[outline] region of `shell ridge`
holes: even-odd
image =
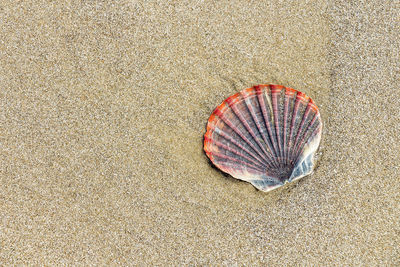
[[[289,164],[289,153],[288,153],[290,142],[290,131],[291,131],[289,122],[290,123],[292,120],[292,116],[294,105],[295,96],[297,93],[297,91],[291,88],[286,88],[285,96],[284,127],[284,142],[283,140],[284,148],[284,156],[283,154],[285,164]],[[289,127],[288,129],[288,125],[289,123]]]
[[[248,166],[243,165],[241,169],[236,168],[237,163],[230,163],[224,162],[226,163],[220,163],[219,165],[215,165],[219,168],[224,172],[229,174],[235,178],[238,179],[245,181],[250,182],[250,179],[262,179],[262,173],[260,170],[254,169]]]
[[[252,107],[248,97],[242,96],[245,101],[246,106],[250,114],[252,119],[257,127],[258,133],[259,134],[266,145],[261,144],[261,142],[256,140],[256,141],[263,149],[267,154],[269,158],[270,163],[276,167],[278,167],[274,160],[275,156],[272,151],[272,147],[270,143],[268,141],[265,135],[261,129],[261,125],[256,115],[253,107]],[[264,150],[268,149],[268,151]]]
[[[278,107],[279,109],[278,100],[278,93],[281,91],[277,91],[273,89],[271,91],[272,101],[273,113],[275,130],[276,138],[278,145],[278,162],[280,161],[279,158],[281,158],[282,157],[281,152],[281,145],[279,123],[279,113]]]
[[[311,132],[309,136],[306,135],[306,133],[310,131],[311,128],[312,130],[315,125],[314,125],[317,121],[318,116],[319,118],[319,113],[315,114],[312,120],[308,126],[302,137],[302,138],[297,147],[295,147],[294,159],[295,159],[300,156],[299,155],[301,151],[307,143],[307,142],[313,138],[314,138],[315,134],[319,131],[320,125],[317,125],[315,129]]]
[[[256,143],[262,151],[267,158],[267,160],[271,160],[271,158],[268,154],[268,153],[263,146],[259,141],[254,132],[246,120],[241,114],[237,107],[233,104],[229,106],[233,111],[234,113],[239,119],[253,138]]]
[[[299,159],[295,166],[292,174],[288,181],[291,181],[296,180],[301,178],[312,173],[314,164],[314,159],[313,157],[314,153],[318,148],[319,143],[321,138],[320,132],[322,129],[322,124],[321,124],[313,131],[311,139],[310,137],[305,145],[305,147],[303,153],[299,157]]]
[[[268,151],[272,157],[274,157],[273,153],[272,148],[270,145],[269,140],[267,140],[266,136],[263,132],[262,129],[261,124],[255,113],[255,111],[250,102],[245,99],[246,105],[251,115],[253,120],[257,127],[259,134],[262,138],[266,145],[269,151]]]
[[[256,155],[243,146],[239,143],[232,137],[230,136],[226,133],[219,129],[215,129],[215,133],[219,135],[226,140],[230,142],[234,145],[248,154],[260,163],[268,166],[271,167],[271,165],[267,162],[261,159]]]
[[[220,114],[218,115],[225,124],[229,127],[237,134],[260,156],[265,160],[266,160],[265,156],[248,140],[248,138],[235,127],[234,126],[223,114]]]
[[[269,112],[270,116],[267,115],[267,121],[270,127],[271,132],[273,139],[273,144],[275,148],[275,158],[278,158],[279,156],[279,149],[278,144],[276,131],[275,124],[275,119],[273,107],[272,94],[272,85],[268,85],[270,86],[267,86],[265,92],[265,96],[267,100],[269,109]]]
[[[306,138],[307,134],[315,125],[314,125],[318,116],[316,113],[313,118],[307,127],[307,128],[302,134],[302,136],[300,140],[296,145],[294,148],[295,150],[295,156],[297,156],[297,153],[300,148],[306,144],[303,142],[307,141],[307,139],[312,137],[312,132],[308,138]]]
[[[272,166],[262,158],[259,157],[259,155],[255,154],[241,144],[235,140],[235,138],[230,135],[222,130],[223,129],[215,128],[213,129],[213,133],[214,133],[220,136],[227,141],[228,141],[239,148],[240,149],[245,152],[256,160],[262,164],[266,165],[270,167]],[[206,134],[205,137],[205,143],[207,142],[208,134]],[[232,131],[236,134],[240,137],[235,131]],[[210,140],[213,138],[209,138]],[[245,144],[249,145],[248,143]]]
[[[289,164],[292,160],[293,148],[294,143],[293,136],[295,131],[297,127],[295,127],[297,117],[299,112],[301,101],[301,95],[300,97],[298,96],[302,93],[297,91],[296,94],[295,104],[294,105],[292,117],[290,129],[289,139],[288,158],[288,162]]]
[[[269,122],[268,114],[266,109],[266,105],[263,97],[265,94],[265,96],[269,103],[269,105],[271,108],[270,103],[269,96],[266,89],[261,89],[265,91],[264,92],[260,92],[260,94],[258,94],[258,98],[260,105],[265,124],[268,132],[269,138],[269,140],[271,140],[272,145],[274,149],[274,156],[277,157],[278,153],[277,151],[276,142],[274,139],[274,135],[272,132],[272,128]]]
[[[218,141],[214,141],[216,146],[220,147],[237,155],[244,158],[245,159],[251,162],[260,167],[264,168],[268,166],[263,162],[258,162],[255,160],[232,148],[227,145],[224,144]]]
[[[240,163],[241,164],[245,165],[261,172],[265,171],[256,166],[244,161],[238,159],[233,157],[227,156],[227,155],[216,152],[213,152],[213,155],[221,158]]]
[[[283,127],[283,160],[286,164],[286,145],[287,139],[286,141],[287,123],[288,116],[289,104],[289,100],[286,93],[286,89],[285,92],[285,99],[284,110]]]
[[[291,155],[293,160],[296,160],[297,153],[297,149],[300,144],[303,140],[299,137],[304,138],[304,137],[312,123],[316,120],[316,113],[309,125],[308,124],[306,129],[304,126],[304,125],[310,113],[311,109],[311,103],[313,102],[308,102],[307,105],[305,112],[303,114],[302,119],[297,132],[296,138],[293,144],[292,148],[292,155]],[[299,141],[300,138],[300,143]]]
[[[279,91],[277,95],[278,104],[277,108],[278,108],[279,129],[279,136],[280,158],[278,158],[278,160],[280,164],[280,166],[285,166],[284,155],[284,142],[285,138],[284,137],[286,133],[285,128],[284,130],[285,122],[285,112],[286,92],[286,87],[282,87]]]
[[[304,133],[303,129],[306,118],[308,116],[309,112],[309,106],[307,106],[305,113],[303,115],[302,120],[298,128],[297,134],[296,135],[295,140],[292,147],[292,157],[294,156],[296,152],[296,148],[298,145],[299,140],[300,136]]]

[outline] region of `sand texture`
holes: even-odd
[[[127,265],[150,266],[204,265],[251,266],[400,266],[400,2],[396,0],[384,1],[176,1],[133,1],[1,1],[0,6],[0,265],[93,265],[102,266]],[[227,97],[245,88],[260,83],[277,83],[303,91],[313,99],[320,109],[324,125],[319,164],[312,175],[268,193],[259,192],[250,184],[236,180],[212,167],[202,149],[202,140],[207,120],[213,109]]]

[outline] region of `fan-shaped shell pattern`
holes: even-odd
[[[296,90],[278,85],[259,85],[244,90],[228,98],[214,110],[208,121],[206,133],[204,137],[204,150],[212,162],[220,169],[238,179],[249,182],[261,191],[269,191],[282,185],[310,174],[314,167],[314,155],[320,143],[322,128],[322,123],[318,108],[311,99],[303,93]]]

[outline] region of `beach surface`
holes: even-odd
[[[243,1],[72,1],[64,4],[53,1],[1,1],[0,13],[0,265],[104,265],[173,266],[179,265],[276,266],[400,266],[400,1],[276,1]],[[256,190],[251,184],[237,180],[213,167],[203,151],[203,137],[210,114],[225,98],[243,89],[261,83],[281,84],[304,92],[312,98],[320,109],[324,127],[317,168],[312,175],[268,193]]]

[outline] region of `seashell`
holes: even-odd
[[[214,110],[208,121],[206,133],[204,137],[204,150],[213,164],[223,171],[238,179],[249,182],[258,189],[266,192],[312,173],[315,164],[314,155],[320,143],[322,130],[322,123],[319,110],[312,100],[302,92],[279,85],[259,85],[246,89],[228,98]]]

